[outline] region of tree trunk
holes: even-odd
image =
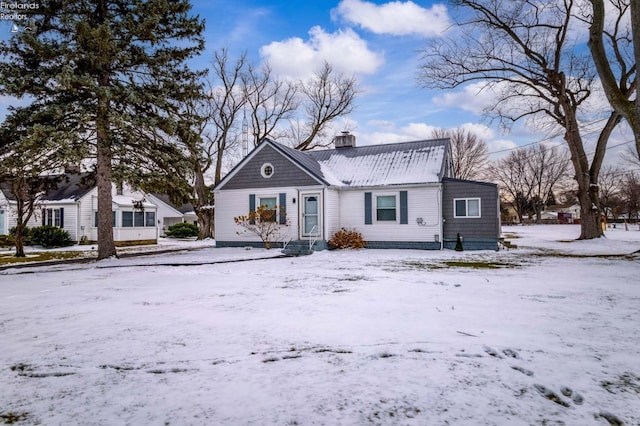
[[[638,67],[640,66],[640,6],[637,1],[631,1],[630,4],[632,33],[634,50],[634,54],[636,70],[636,82],[637,80]],[[633,107],[633,112],[636,126],[632,126],[635,140],[638,157],[640,160],[640,102],[637,96],[637,88],[636,91],[636,98]]]
[[[112,199],[112,184],[111,180],[112,168],[112,156],[109,138],[107,111],[108,101],[102,97],[98,102],[98,107],[96,123],[97,162],[96,166],[97,170],[98,212],[98,221],[97,225],[98,229],[98,260],[107,258],[117,256],[114,240],[113,232]]]
[[[575,172],[575,176],[578,186],[578,192],[577,196],[580,205],[581,213],[580,223],[581,227],[581,231],[579,239],[592,239],[601,237],[603,233],[600,223],[599,190],[597,179],[597,172],[599,172],[599,165],[600,159],[594,157],[594,164],[596,172],[595,176],[592,175],[583,145],[574,111],[569,108],[564,108],[566,115],[566,129],[565,137],[571,153],[571,159]]]
[[[24,251],[24,227],[22,224],[18,224],[16,227],[15,242],[15,246],[16,250],[15,257],[19,257],[22,258],[26,257],[26,255]]]
[[[202,240],[208,238],[214,238],[214,208],[201,208],[197,210],[199,230],[198,240]]]
[[[195,209],[198,217],[199,232],[198,239],[201,240],[208,238],[214,238],[214,216],[213,201],[210,197],[210,192],[206,185],[204,175],[200,168],[197,168],[195,176],[195,189],[198,205]]]
[[[24,184],[24,180],[19,178],[19,183],[13,185],[21,185],[15,190],[16,200],[16,216],[17,224],[16,222],[15,246],[16,250],[15,257],[23,258],[27,256],[24,251],[24,232],[27,224],[32,214],[26,214],[25,209],[25,202],[23,197],[25,196]],[[33,203],[31,206],[33,212]]]

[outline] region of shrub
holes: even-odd
[[[342,228],[335,233],[328,243],[332,246],[339,249],[350,248],[359,249],[364,247],[366,243],[363,238],[361,233],[354,230],[350,230]]]
[[[15,237],[10,235],[0,235],[0,247],[11,247],[15,245]]]
[[[238,236],[249,233],[257,235],[264,244],[265,249],[270,249],[272,243],[282,242],[287,239],[289,228],[289,221],[286,217],[286,213],[281,205],[278,218],[276,211],[265,206],[260,206],[246,215],[234,217],[234,223],[244,229],[237,231]]]
[[[34,245],[40,245],[46,248],[65,247],[75,245],[69,233],[63,229],[54,226],[47,225],[43,226],[37,227],[31,229],[31,243]]]
[[[23,237],[23,245],[27,246],[32,245],[32,236],[31,229],[25,226],[24,229],[22,237]],[[13,227],[9,229],[9,236],[12,237],[14,242],[15,242],[16,231],[16,227]]]
[[[168,229],[165,234],[170,237],[179,238],[197,237],[199,233],[199,229],[197,225],[189,223],[179,223],[168,227]]]
[[[455,251],[464,251],[464,249],[462,239],[459,233],[458,232],[456,242]]]

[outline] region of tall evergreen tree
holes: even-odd
[[[191,71],[186,63],[204,48],[202,34],[205,24],[199,17],[190,15],[191,6],[188,1],[153,0],[42,0],[32,25],[35,31],[15,34],[9,41],[0,43],[0,94],[32,98],[31,109],[55,117],[50,126],[50,135],[61,135],[76,142],[76,151],[94,157],[98,190],[98,259],[116,255],[112,227],[112,182],[126,180],[136,185],[166,184],[167,180],[182,173],[183,157],[179,148],[170,139],[176,128],[171,112],[179,108],[180,103],[198,91],[197,79],[200,73]]]

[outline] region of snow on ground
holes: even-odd
[[[518,250],[473,252],[393,250],[325,251],[298,258],[276,258],[213,264],[204,262],[278,255],[277,251],[205,248],[200,250],[85,264],[0,271],[0,420],[17,420],[17,424],[148,425],[242,425],[246,424],[309,425],[404,424],[413,425],[513,425],[558,424],[577,425],[640,424],[640,257],[640,231],[609,230],[606,241],[558,243],[578,236],[578,226],[533,226],[505,228]]]

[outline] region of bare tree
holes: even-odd
[[[326,131],[329,124],[338,118],[346,116],[353,111],[355,98],[358,92],[357,81],[354,76],[345,76],[341,74],[336,74],[329,63],[325,62],[322,69],[318,71],[308,80],[300,82],[300,92],[302,96],[301,102],[304,109],[304,117],[302,121],[302,127],[298,126],[297,137],[294,138],[294,148],[302,151],[309,150],[319,147],[325,147],[331,144],[333,140],[333,134],[327,135]]]
[[[299,105],[297,94],[298,88],[295,82],[283,80],[273,74],[271,67],[265,63],[262,67],[257,69],[253,66],[248,66],[248,71],[244,77],[244,87],[247,104],[250,113],[253,145],[257,146],[263,139],[269,136],[276,139],[285,135],[278,131],[278,125],[283,121],[293,117]]]
[[[601,205],[604,212],[615,219],[621,213],[622,201],[620,197],[622,175],[625,174],[618,167],[612,166],[604,166],[599,177],[600,195]]]
[[[559,182],[566,178],[569,170],[569,160],[566,153],[561,152],[556,148],[549,148],[543,145],[537,145],[513,151],[506,156],[489,165],[489,174],[495,182],[499,184],[504,193],[503,197],[514,207],[521,222],[524,214],[530,211],[536,214],[537,221],[541,219],[541,213],[554,197],[554,191]]]
[[[233,132],[234,127],[237,128],[237,123],[240,112],[247,103],[243,84],[249,64],[247,62],[246,53],[241,55],[230,67],[227,49],[223,49],[222,52],[214,52],[213,69],[215,80],[209,82],[210,92],[208,99],[209,104],[207,109],[210,113],[211,121],[210,131],[205,132],[204,136],[207,142],[205,146],[209,157],[215,154],[215,166],[214,183],[218,183],[221,179],[224,156],[230,148],[238,142],[238,132]]]
[[[483,178],[486,170],[488,159],[488,150],[486,142],[477,135],[462,128],[450,130],[439,128],[432,131],[432,137],[437,138],[449,138],[450,142],[452,158],[453,177],[460,179],[479,179]]]
[[[545,207],[549,205],[550,200],[555,197],[553,195],[555,188],[560,181],[567,178],[570,167],[570,161],[566,152],[555,147],[549,148],[544,145],[537,145],[526,149],[525,152],[528,156],[528,162],[527,172],[531,175],[530,179],[533,185],[533,189],[531,195],[532,200],[531,204],[536,215],[537,220],[541,220],[541,214]]]
[[[621,190],[621,194],[629,220],[635,217],[636,222],[638,222],[640,218],[640,174],[633,172],[629,172],[624,175],[623,184]]]
[[[521,223],[526,212],[534,188],[534,184],[528,172],[528,154],[523,150],[516,150],[511,152],[505,157],[503,157],[491,163],[488,167],[488,173],[494,182],[498,183],[501,191],[503,200],[511,205],[515,210]]]
[[[485,112],[507,125],[523,118],[532,117],[545,117],[562,128],[570,153],[578,189],[578,198],[581,208],[581,239],[599,238],[603,233],[600,223],[598,176],[604,156],[608,137],[620,120],[619,114],[612,114],[601,132],[592,160],[587,159],[578,119],[581,108],[591,93],[595,75],[588,53],[575,48],[576,40],[572,39],[570,31],[576,7],[574,0],[552,1],[522,0],[515,2],[496,0],[452,0],[461,12],[469,13],[460,20],[455,36],[435,42],[425,49],[419,73],[419,80],[425,87],[449,89],[471,82],[484,82],[484,89],[495,91],[494,104]]]
[[[640,4],[635,0],[607,0],[613,23],[609,29],[605,24],[605,0],[590,0],[592,7],[591,13],[586,19],[591,18],[588,44],[607,98],[612,108],[628,122],[634,135],[636,150],[636,155],[640,160],[640,101],[636,95],[637,84],[636,77],[637,73],[636,64],[640,63]],[[631,28],[626,27],[625,20],[629,15],[631,19]]]
[[[244,96],[243,83],[248,64],[246,54],[242,54],[234,61],[230,60],[227,48],[214,52],[212,63],[212,73],[208,79],[205,92],[198,98],[193,98],[183,104],[178,121],[180,125],[176,134],[178,140],[187,153],[190,168],[193,190],[188,200],[192,203],[198,218],[199,230],[199,239],[214,238],[214,200],[211,185],[221,181],[223,164],[229,150],[236,146],[239,138],[237,128],[238,116],[246,101]],[[209,178],[213,170],[213,183]]]

